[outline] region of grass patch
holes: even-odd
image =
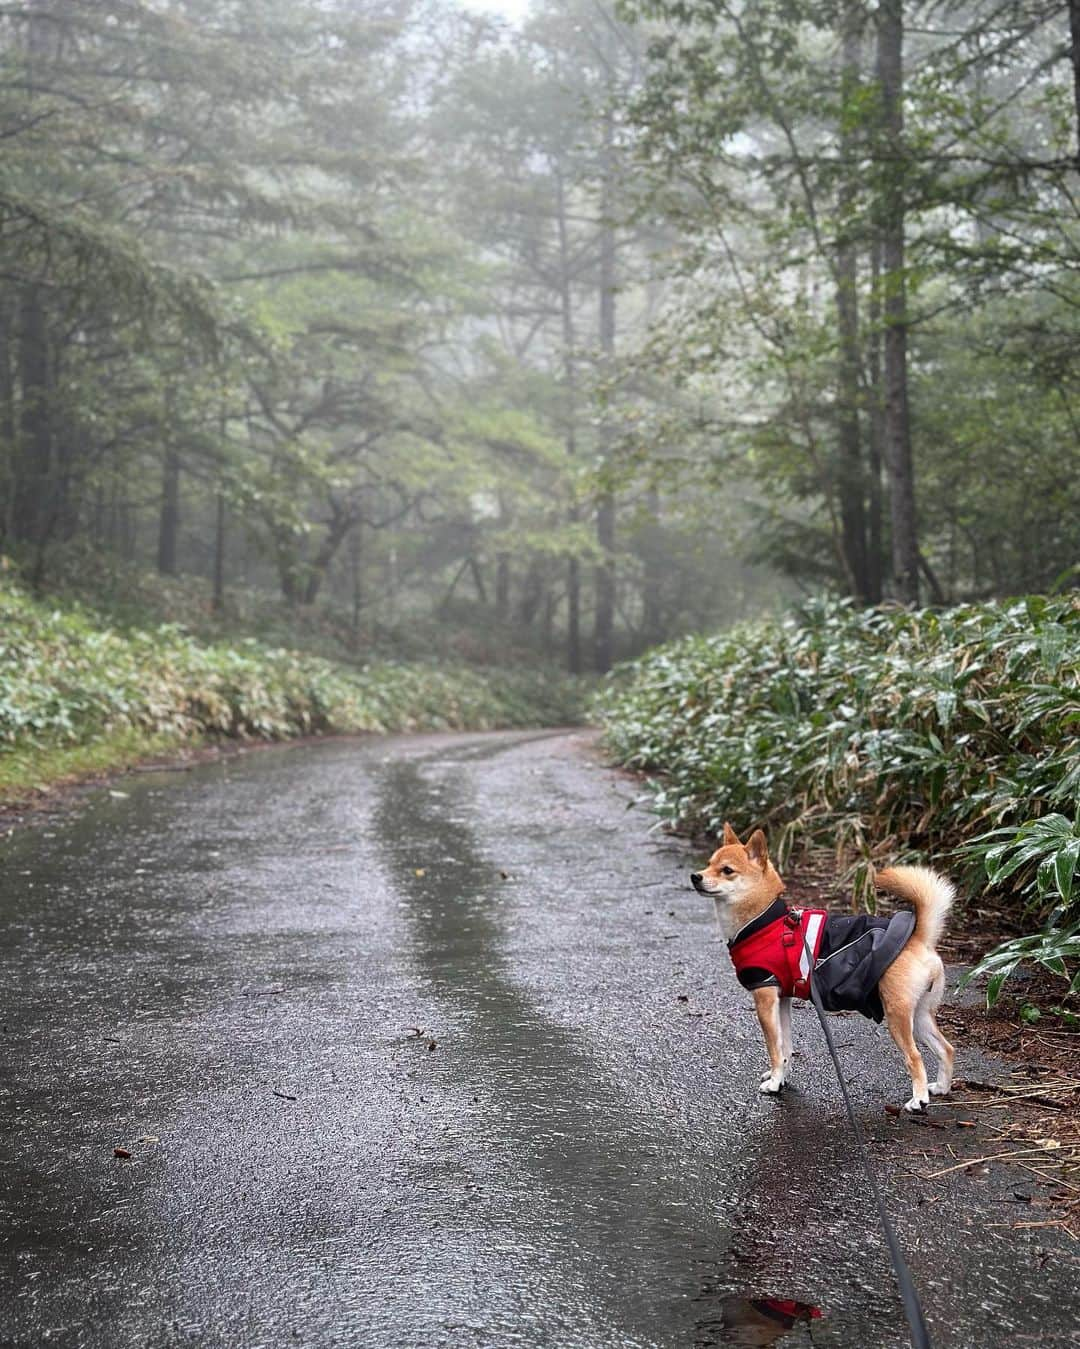
[[[171,734],[148,734],[127,727],[104,735],[86,744],[41,746],[29,745],[8,749],[0,754],[0,805],[12,805],[61,787],[103,775],[122,772],[145,760],[176,753],[192,744],[188,738]]]
[[[235,643],[202,642],[175,624],[117,628],[106,625],[100,614],[76,604],[57,605],[35,600],[15,585],[0,583],[0,791],[9,796],[64,780],[116,769],[130,762],[178,746],[225,740],[283,740],[300,736],[337,733],[491,729],[577,723],[582,720],[584,683],[556,672],[537,669],[489,669],[388,661],[350,665],[247,638]]]

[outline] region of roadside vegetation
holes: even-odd
[[[1080,989],[1073,965],[1080,953],[1080,600],[1075,593],[1064,597],[1038,596],[931,611],[861,610],[842,600],[814,601],[792,616],[747,623],[713,637],[693,637],[665,646],[617,670],[599,697],[597,711],[617,761],[647,774],[661,815],[678,831],[713,836],[724,821],[766,825],[782,863],[807,844],[831,847],[849,865],[857,893],[872,903],[870,871],[885,858],[952,860],[972,888],[988,888],[995,901],[1029,930],[1029,935],[1003,944],[981,962],[991,1002],[1019,961],[1035,961]]]
[[[232,642],[200,640],[175,623],[150,622],[145,626],[110,626],[98,611],[75,603],[37,600],[10,581],[0,581],[0,801],[17,798],[56,781],[121,768],[136,760],[185,746],[228,741],[278,740],[318,734],[511,727],[566,723],[581,719],[580,681],[539,668],[486,669],[385,660],[350,664],[245,637]]]

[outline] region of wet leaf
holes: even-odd
[[[118,1146],[114,1148],[114,1157],[120,1159],[129,1159],[132,1157],[132,1153],[125,1148]]]

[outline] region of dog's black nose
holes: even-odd
[[[701,882],[702,877],[702,873],[692,873],[690,877],[692,884],[696,886]]]

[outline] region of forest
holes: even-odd
[[[720,625],[800,594],[833,589],[857,601],[945,604],[1062,586],[1080,553],[1077,197],[1080,9],[1076,3],[859,3],[538,0],[520,23],[430,0],[35,0],[1,12],[0,549],[32,588],[125,592],[147,573],[184,578],[222,616],[271,599],[303,633],[317,613],[348,648],[547,660],[572,672],[601,671],[663,639]]]

